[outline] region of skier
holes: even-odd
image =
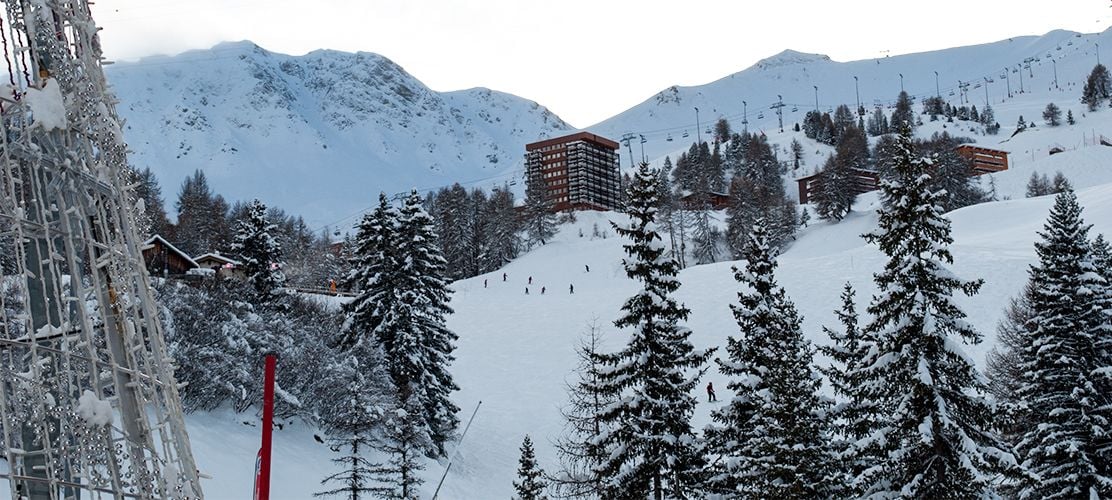
[[[528,284],[532,285],[532,276],[529,276],[528,279]]]
[[[529,295],[529,289],[527,286],[525,289],[525,295]]]
[[[542,285],[541,294],[542,296],[545,292],[546,288],[543,286]]]
[[[708,402],[713,402],[717,401],[714,388],[712,383],[709,381],[706,388],[708,396]]]
[[[507,279],[507,274],[505,273],[503,273],[503,281],[505,282]]]
[[[574,286],[573,284],[569,284],[569,294],[574,294]]]
[[[589,273],[590,271],[589,265],[585,265],[586,272]]]
[[[484,279],[484,288],[487,288],[487,279]]]

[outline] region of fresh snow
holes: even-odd
[[[821,109],[853,101],[853,74],[861,77],[862,103],[871,109],[873,99],[893,100],[899,88],[898,72],[904,72],[909,93],[933,96],[933,70],[939,71],[943,96],[956,105],[959,98],[946,95],[958,78],[974,81],[983,67],[1011,67],[1035,53],[1043,57],[1024,78],[1027,92],[1006,100],[998,69],[991,72],[990,97],[1002,131],[988,138],[969,131],[969,122],[927,122],[917,133],[921,136],[944,130],[974,137],[980,144],[1010,151],[1011,170],[991,176],[1001,201],[961,209],[947,214],[953,226],[953,272],[961,278],[986,280],[979,295],[953,298],[986,341],[978,346],[955,345],[981,367],[994,342],[995,327],[1008,300],[1021,291],[1035,257],[1033,246],[1054,198],[1023,199],[1025,183],[1033,172],[1051,176],[1060,169],[1075,187],[1093,234],[1112,235],[1112,147],[1094,145],[1093,137],[1112,136],[1112,109],[1090,113],[1078,102],[1082,83],[1095,61],[1092,43],[1112,38],[1110,34],[1082,35],[1057,31],[1041,37],[1020,37],[992,44],[842,64],[823,57],[786,53],[707,86],[681,89],[649,101],[597,126],[599,133],[616,137],[625,131],[679,126],[671,143],[651,134],[645,150],[655,164],[686,149],[695,138],[692,104],[701,108],[702,127],[712,127],[717,113],[737,113],[741,98],[749,101],[750,130],[764,130],[782,150],[797,136],[807,150],[805,172],[820,164],[831,149],[790,132],[772,132],[775,116],[766,108],[778,92],[799,105],[799,114],[785,116],[786,129],[813,106],[813,83],[820,86]],[[582,212],[554,238],[495,272],[454,283],[448,327],[461,336],[451,370],[462,390],[456,395],[464,425],[478,403],[483,402],[464,441],[460,443],[440,497],[447,499],[510,497],[522,436],[533,436],[539,465],[551,473],[557,466],[552,441],[563,431],[559,408],[566,398],[565,383],[572,381],[577,339],[593,323],[602,328],[604,349],[618,350],[629,334],[612,328],[622,302],[640,289],[622,270],[623,249],[608,221],[625,222],[619,214]],[[266,102],[277,94],[264,93],[249,68],[273,72],[313,66],[312,58],[343,58],[335,52],[314,53],[301,60],[235,44],[219,47],[228,57],[193,68],[171,62],[110,73],[134,127],[126,132],[139,157],[158,169],[164,185],[171,186],[205,158],[212,158],[221,177],[216,190],[237,199],[234,179],[283,178],[297,181],[239,186],[243,193],[275,196],[274,204],[296,213],[312,204],[323,219],[346,217],[343,206],[370,205],[369,190],[402,183],[464,178],[468,168],[434,177],[401,170],[398,162],[360,177],[340,167],[305,172],[297,161],[276,161],[285,157],[325,164],[336,158],[304,143],[300,121]],[[854,210],[841,223],[812,222],[780,257],[777,277],[802,314],[804,335],[817,344],[829,344],[820,327],[835,327],[843,283],[850,280],[857,290],[857,309],[862,312],[876,290],[871,278],[887,259],[859,236],[876,228],[878,198],[873,193],[860,196]],[[243,498],[250,494],[258,439],[257,414],[218,412],[188,415],[192,447],[202,472],[213,477],[202,482],[210,498]],[[737,262],[723,262],[684,269],[676,297],[692,310],[689,326],[696,349],[722,345],[737,328],[728,306],[736,301],[737,287],[729,268]],[[333,470],[328,447],[313,440],[313,428],[289,422],[275,432],[274,498],[304,499],[320,489],[318,481]],[[1075,114],[1077,126],[1046,127],[1040,111],[1051,101]],[[408,147],[432,129],[417,127],[413,113],[410,126],[384,139]],[[183,122],[204,96],[209,127],[192,131]],[[188,137],[189,161],[159,151],[163,134],[176,143]],[[448,462],[428,462],[424,498],[430,498]],[[499,144],[506,158],[521,158],[520,144],[536,138],[523,133]],[[701,392],[695,423],[701,429],[718,403],[707,403]],[[719,387],[719,400],[730,401],[725,379],[712,368],[705,378]],[[1010,138],[1019,115],[1039,125]],[[1057,60],[1060,89],[1053,89],[1048,52]],[[244,147],[239,152],[218,152],[225,137]],[[969,99],[983,108],[984,89],[970,89]],[[1049,157],[1050,145],[1063,145],[1067,151]],[[330,182],[346,185],[340,190],[319,189]],[[498,131],[496,113],[483,122]],[[129,82],[127,71],[148,73]],[[532,294],[524,295],[528,277],[533,277]],[[1018,74],[1011,74],[1012,91],[1018,91]],[[252,127],[227,128],[238,119]],[[343,152],[359,159],[362,151],[354,148]],[[606,238],[590,237],[596,224]],[[755,118],[763,101],[764,121]],[[680,138],[688,122],[689,139]],[[204,89],[210,75],[215,87]]]
[[[90,390],[84,390],[79,399],[79,403],[76,411],[81,418],[85,420],[88,424],[95,426],[104,426],[110,424],[113,419],[113,411],[111,403],[100,399]]]

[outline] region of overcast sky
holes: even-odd
[[[1109,0],[1057,0],[1053,1],[973,0],[751,1],[486,0],[482,1],[444,0],[102,0],[95,3],[93,16],[102,27],[103,50],[109,59],[124,60],[209,47],[221,41],[250,40],[271,51],[299,55],[318,48],[379,53],[391,59],[436,91],[446,91],[481,86],[511,93],[542,103],[574,126],[585,127],[623,111],[668,86],[704,84],[748,67],[757,61],[786,49],[825,54],[840,62],[989,42],[1020,35],[1039,35],[1056,28],[1088,33],[1103,31],[1112,19]]]

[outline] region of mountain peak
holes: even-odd
[[[827,55],[806,53],[788,49],[770,57],[760,60],[755,66],[760,69],[766,69],[791,65],[803,64],[807,64],[815,62],[827,62],[832,59]]]

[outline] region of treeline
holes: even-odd
[[[561,467],[542,476],[529,440],[524,441],[516,490],[527,498],[673,498],[1103,498],[1112,494],[1112,450],[1107,446],[1112,418],[1112,249],[1101,236],[1090,241],[1075,194],[1067,189],[1059,195],[1035,247],[1039,261],[1029,270],[1030,280],[1001,325],[1001,346],[991,357],[987,382],[960,345],[977,345],[984,336],[970,325],[954,297],[976,295],[984,280],[964,280],[952,274],[951,229],[931,183],[931,159],[906,128],[894,139],[890,181],[882,184],[878,229],[865,236],[888,260],[874,278],[877,292],[860,315],[854,284],[845,284],[838,327],[824,328],[832,342],[821,349],[833,363],[820,369],[814,366],[814,347],[804,337],[798,310],[776,279],[776,259],[762,218],[750,228],[741,254],[745,269],[732,269],[738,285],[737,301],[730,306],[738,326],[720,351],[695,349],[685,325],[692,313],[676,300],[678,263],[667,255],[658,226],[661,174],[642,165],[629,191],[628,223],[614,224],[620,236],[628,238],[626,272],[642,286],[624,305],[615,326],[629,334],[627,344],[615,351],[602,349],[597,325],[590,328],[581,347],[576,379],[570,384],[566,434],[556,444]],[[696,402],[692,395],[712,358],[732,394],[711,412],[713,422],[700,431],[691,424]],[[822,373],[835,392],[833,401],[821,394]]]
[[[237,201],[231,204],[221,195],[213,191],[204,172],[198,169],[181,183],[174,206],[178,222],[170,223],[160,184],[150,168],[134,171],[135,192],[142,208],[140,215],[142,233],[148,236],[158,234],[191,257],[197,257],[207,253],[218,253],[232,257],[234,228],[247,217],[249,202]],[[332,236],[328,227],[314,232],[300,216],[294,216],[277,207],[267,208],[267,220],[274,225],[271,235],[284,250],[283,270],[290,286],[326,288],[330,280],[337,279],[344,273],[344,262],[331,250]]]

